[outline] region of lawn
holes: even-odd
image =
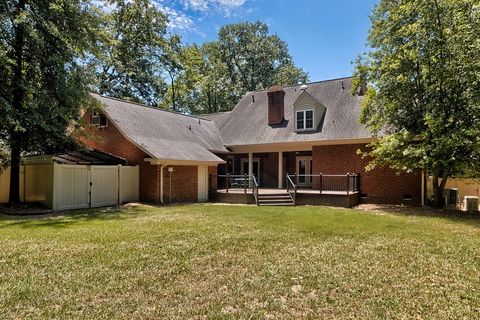
[[[208,318],[219,319],[242,318],[382,318],[395,319],[416,317],[433,319],[480,318],[480,219],[383,214],[355,210],[318,207],[273,207],[202,205],[186,205],[166,207],[143,206],[81,211],[67,216],[40,218],[0,217],[0,313],[3,318],[112,318],[121,319],[144,318]]]

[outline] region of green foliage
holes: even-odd
[[[200,48],[196,45],[184,47],[177,56],[180,58],[183,69],[177,75],[177,83],[170,83],[169,92],[176,88],[176,99],[175,104],[191,113],[207,113],[231,110],[239,100],[247,91],[262,90],[274,85],[289,85],[308,81],[308,74],[299,68],[294,66],[292,59],[288,52],[287,44],[276,35],[270,35],[267,25],[260,22],[254,23],[240,23],[223,26],[220,30],[216,41],[203,44]],[[173,105],[172,100],[166,100],[166,106]],[[168,94],[167,99],[173,95]]]
[[[163,13],[149,0],[136,0],[132,1],[118,0],[111,0],[107,2],[102,19],[102,36],[99,40],[98,45],[99,55],[93,56],[90,62],[92,68],[96,71],[98,80],[97,87],[98,92],[109,96],[141,102],[154,106],[158,105],[164,94],[166,86],[161,73],[165,55],[164,51],[167,19]],[[171,61],[174,57],[170,56],[167,61]]]
[[[467,172],[479,172],[480,158],[480,0],[382,0],[375,8],[371,17],[372,24],[369,36],[370,50],[357,61],[357,85],[368,83],[369,87],[363,102],[361,121],[369,127],[373,133],[379,135],[379,139],[372,144],[373,150],[368,154],[374,157],[370,167],[377,165],[387,165],[400,170],[426,169],[437,178],[461,175]],[[444,186],[438,185],[440,191]]]
[[[64,147],[71,142],[69,138],[68,130],[79,117],[81,105],[89,105],[88,84],[90,79],[81,64],[94,44],[97,38],[99,12],[90,0],[67,0],[43,1],[7,0],[0,3],[0,124],[0,139],[9,149],[12,169],[11,184],[10,200],[18,203],[18,169],[21,152],[53,152]]]

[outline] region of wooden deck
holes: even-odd
[[[347,191],[323,191],[305,188],[297,189],[295,205],[323,205],[343,207],[353,207],[359,203],[360,198],[358,192],[350,191],[347,195]],[[235,188],[227,189],[219,189],[210,193],[210,201],[214,202],[238,204],[255,204],[255,198],[250,187],[246,189]],[[277,195],[287,194],[287,189],[265,188],[259,188],[259,195]]]
[[[347,191],[324,191],[316,190],[309,188],[297,188],[297,194],[313,194],[336,195],[347,195]],[[247,188],[245,193],[245,189],[241,188],[229,188],[227,193],[227,189],[221,189],[217,190],[217,193],[226,194],[252,194],[252,188]],[[269,188],[259,188],[259,195],[268,194],[283,194],[287,192],[287,189]],[[359,192],[350,191],[348,194],[354,194]]]

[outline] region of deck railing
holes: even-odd
[[[344,175],[319,174],[313,175],[315,174],[306,175],[288,174],[286,175],[287,179],[287,191],[295,189],[301,186],[301,182],[311,186],[313,190],[319,190],[320,193],[325,192],[344,192],[348,195],[354,193],[359,192],[360,188],[360,183],[359,174],[352,174],[348,173]]]
[[[287,174],[286,177],[286,182],[287,192],[290,196],[292,199],[294,203],[295,206],[296,204],[297,186],[298,182],[296,185],[293,181],[290,176],[290,175]]]
[[[254,175],[251,176],[252,184],[252,192],[254,196],[256,205],[258,206],[259,204],[259,185],[257,181],[257,180]]]
[[[257,192],[258,196],[258,189],[259,185],[257,180],[254,175],[235,175],[227,174],[225,175],[211,175],[211,181],[216,181],[215,189],[224,189],[226,193],[228,193],[233,190],[238,191],[236,190],[241,190],[245,193],[252,193]]]

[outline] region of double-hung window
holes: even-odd
[[[296,111],[296,130],[309,130],[314,129],[314,114],[313,110],[304,110],[300,111]]]

